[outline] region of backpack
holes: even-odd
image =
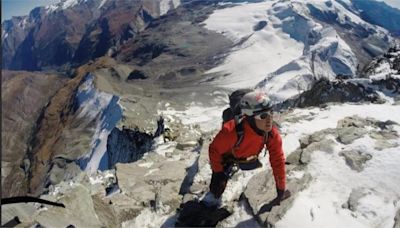
[[[248,93],[254,90],[250,89],[238,89],[230,94],[229,97],[229,107],[224,110],[222,115],[223,123],[225,123],[233,119],[235,120],[236,131],[237,135],[237,142],[235,143],[235,147],[239,146],[243,139],[244,133],[242,121],[241,121],[243,116],[241,110],[240,105],[240,101],[243,96]]]

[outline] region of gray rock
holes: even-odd
[[[176,148],[179,150],[186,150],[186,149],[195,147],[198,143],[195,141],[189,141],[185,142],[181,142],[177,144]]]
[[[377,140],[375,144],[374,149],[381,151],[382,150],[390,148],[398,147],[399,145],[399,143],[392,141],[381,140]]]
[[[325,129],[320,131],[319,131],[307,136],[300,139],[300,148],[303,149],[307,147],[312,143],[317,142],[319,142],[325,139],[327,135],[337,135],[337,133],[335,129]]]
[[[391,129],[393,125],[399,125],[395,122],[390,120],[384,122],[371,118],[363,118],[356,115],[348,117],[346,117],[338,122],[337,127],[338,128],[354,127],[363,128],[366,126],[378,127],[382,130],[386,130]]]
[[[204,193],[209,190],[209,185],[211,177],[211,168],[209,163],[209,159],[208,150],[210,142],[210,137],[207,137],[204,141],[199,156],[197,165],[198,167],[198,171],[194,177],[193,182],[189,189],[189,193],[193,194],[199,197]],[[208,177],[205,180],[204,177]]]
[[[15,203],[17,204],[13,204],[1,205],[1,224],[5,224],[7,222],[11,220],[16,216],[17,216],[22,223],[32,223],[33,221],[32,217],[37,214],[37,210],[33,203]]]
[[[275,206],[269,211],[261,211],[263,206],[268,203],[272,201],[276,196],[276,191],[274,179],[271,172],[265,173],[266,172],[261,172],[253,176],[248,183],[245,191],[244,195],[248,202],[250,206],[258,221],[265,226],[274,226],[275,223],[280,220],[291,206],[295,198],[296,194],[306,188],[311,179],[311,176],[307,174],[304,175],[300,178],[287,178],[287,188],[291,191],[292,195],[291,197],[283,201],[280,206]],[[292,171],[301,171],[305,166],[287,166],[287,174],[290,175]]]
[[[361,151],[347,150],[349,151],[343,151],[339,153],[339,155],[344,157],[347,165],[353,170],[360,172],[363,170],[365,164],[368,160],[372,159],[372,155],[364,153]]]
[[[317,151],[323,151],[328,153],[332,153],[333,152],[333,148],[332,146],[337,143],[333,140],[331,139],[327,139],[326,140],[327,136],[332,135],[336,136],[336,130],[334,129],[326,129],[319,131],[312,134],[313,135],[306,136],[300,139],[300,147],[296,153],[295,155],[291,156],[292,157],[288,160],[295,165],[298,161],[302,164],[306,164],[310,162],[310,160],[312,152]]]
[[[118,224],[118,219],[114,209],[110,203],[111,201],[108,199],[103,198],[101,195],[92,195],[93,205],[94,203],[94,209],[96,213],[96,214],[103,225],[105,227],[119,227]]]
[[[302,164],[300,162],[301,153],[302,151],[299,147],[298,149],[290,154],[286,159],[286,163],[294,165],[298,165]]]
[[[143,209],[145,205],[142,205],[138,204],[138,202],[131,198],[123,194],[115,194],[110,197],[110,204],[114,211],[117,218],[118,223],[121,224],[121,223],[126,221],[131,220],[137,217]]]
[[[354,115],[355,116],[346,117],[343,119],[338,121],[337,128],[343,128],[352,127],[363,128],[366,126],[370,126],[372,125],[372,121],[370,121],[367,119],[362,118],[358,116]]]
[[[330,139],[324,139],[318,142],[314,142],[310,144],[305,148],[302,151],[300,157],[300,161],[302,164],[306,164],[310,162],[311,156],[311,154],[315,151],[321,151],[329,153],[332,153],[333,151],[333,145],[337,143],[334,140]],[[321,133],[322,137],[326,137],[327,136],[322,134]]]
[[[112,169],[118,162],[123,163],[127,163],[134,162],[142,158],[144,154],[150,151],[153,143],[153,136],[144,132],[142,132],[137,129],[131,129],[123,127],[123,129],[113,128],[107,140],[107,148],[108,162],[107,167],[103,167],[106,169]]]
[[[346,144],[350,144],[355,140],[364,136],[367,132],[368,131],[362,128],[354,127],[346,127],[344,128],[339,128],[337,129],[338,135],[338,139],[341,143]]]
[[[55,185],[61,182],[62,181],[67,181],[77,176],[82,172],[80,168],[76,163],[72,162],[68,162],[64,159],[60,158],[56,158],[58,159],[53,160],[53,165],[49,173],[49,178],[50,184]]]
[[[354,212],[356,211],[359,203],[359,200],[368,194],[365,190],[361,188],[356,188],[358,189],[353,189],[352,192],[351,192],[347,202],[341,206],[343,207],[341,208],[345,208],[350,210]]]
[[[99,227],[103,225],[99,220],[94,208],[94,205],[89,189],[80,184],[75,184],[75,185],[65,190],[59,201],[65,205],[65,208],[57,207],[50,207],[46,210],[42,210],[34,219],[44,227],[62,227],[64,228],[70,225],[74,225],[76,227]]]
[[[152,202],[160,203],[163,205],[167,205],[171,211],[179,207],[182,197],[178,193],[186,173],[186,166],[183,162],[177,161],[165,161],[165,160],[158,163],[154,163],[148,168],[136,163],[128,164],[122,164],[118,163],[116,166],[116,173],[119,187],[123,194],[131,198],[135,203],[135,204],[143,207],[147,206],[151,206]]]
[[[382,130],[380,131],[371,131],[369,134],[371,138],[378,140],[385,140],[398,139],[399,137],[399,136],[396,131],[392,130]]]
[[[395,222],[393,226],[393,228],[400,228],[400,208],[396,213],[394,220]]]

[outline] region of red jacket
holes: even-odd
[[[237,140],[237,134],[235,130],[235,124],[234,119],[225,123],[210,145],[209,150],[209,156],[213,172],[223,172],[223,167],[221,163],[223,154],[230,152],[234,147]],[[276,185],[280,189],[285,189],[286,182],[285,161],[285,157],[282,148],[282,139],[277,129],[274,125],[273,127],[265,147],[269,150],[269,159],[271,164]],[[251,127],[247,120],[245,118],[243,125],[244,133],[244,137],[238,148],[234,152],[237,158],[246,158],[253,155],[257,155],[264,147],[264,137],[257,134]]]

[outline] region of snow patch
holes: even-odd
[[[165,211],[168,211],[168,206],[160,205],[159,211],[155,211],[148,208],[146,208],[140,212],[140,213],[135,219],[123,222],[122,224],[122,228],[137,227],[159,228],[160,227],[170,227],[174,225],[172,224],[168,224],[168,219],[172,217],[173,217],[174,212],[166,215]]]
[[[79,164],[85,170],[90,173],[95,173],[98,169],[103,170],[107,168],[108,164],[108,158],[106,153],[108,136],[117,123],[122,117],[122,110],[118,103],[119,97],[107,93],[98,91],[94,86],[94,77],[92,74],[88,74],[85,79],[84,83],[79,88],[76,97],[77,106],[79,107],[77,111],[79,113],[78,118],[89,120],[96,120],[97,124],[96,129],[91,144],[91,151],[80,159]]]
[[[159,4],[160,10],[160,16],[165,14],[171,9],[173,9],[179,6],[180,4],[180,0],[161,0]]]
[[[173,121],[173,117],[180,119],[184,125],[199,125],[201,130],[206,132],[218,129],[222,126],[217,123],[222,123],[222,114],[224,107],[212,106],[207,106],[209,107],[203,106],[201,103],[193,102],[184,110],[177,110],[171,107],[167,106],[165,110],[157,110],[158,114],[166,117]]]
[[[141,163],[137,165],[140,167],[144,167],[149,168],[155,163],[153,162],[147,162],[145,163]]]
[[[102,0],[98,7],[98,9],[99,9],[109,0]]]
[[[62,9],[66,9],[75,5],[79,3],[81,1],[77,0],[63,0],[65,1],[61,1],[61,5]]]
[[[238,45],[233,49],[225,60],[223,64],[212,69],[206,73],[216,73],[228,75],[211,83],[227,88],[238,88],[253,87],[270,73],[282,66],[301,56],[303,51],[303,44],[291,38],[285,33],[271,25],[269,15],[267,10],[271,8],[274,2],[270,1],[261,3],[245,4],[214,11],[205,22],[206,28],[221,33]],[[267,21],[268,25],[261,30],[256,32],[252,28],[260,21]]]

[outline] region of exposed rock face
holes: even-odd
[[[119,224],[118,221],[114,208],[111,207],[109,201],[107,204],[107,201],[102,199],[104,198],[100,195],[99,194],[95,195],[92,195],[93,205],[94,203],[94,209],[97,216],[101,223],[106,227],[118,227]]]
[[[359,202],[359,200],[368,194],[369,193],[362,189],[353,189],[351,193],[350,194],[348,201],[341,207],[346,208],[354,212],[355,210],[356,212]]]
[[[20,221],[26,224],[30,225],[34,222],[33,221],[32,217],[37,213],[37,209],[33,204],[21,203],[17,203],[19,204],[14,204],[2,205],[1,212],[1,223],[2,225],[9,221],[10,221],[16,216],[18,217]]]
[[[118,128],[114,128],[108,138],[107,143],[107,149],[108,165],[107,169],[112,169],[118,163],[129,163],[134,162],[142,158],[144,154],[150,150],[153,143],[153,136],[139,131],[134,129],[133,130],[124,128],[120,131]]]
[[[290,101],[286,101],[283,106],[288,106],[293,105],[299,107],[318,106],[330,102],[355,102],[364,101],[377,102],[379,99],[378,95],[371,92],[367,90],[364,86],[353,83],[348,83],[341,81],[331,81],[323,79],[314,84],[311,89],[301,94],[297,99]]]
[[[23,162],[23,160],[36,126],[36,122],[43,110],[57,90],[63,86],[68,79],[60,75],[54,74],[12,71],[2,71],[2,105],[3,109],[2,118],[2,197],[22,195],[26,194],[25,170],[19,167]]]
[[[338,141],[344,144],[349,144],[353,142],[355,140],[362,137],[366,132],[367,134],[367,130],[361,128],[353,127],[345,127],[347,128],[342,128],[338,129],[338,138],[336,139],[340,140]]]
[[[366,162],[372,158],[373,157],[369,154],[366,154],[361,151],[341,151],[339,155],[343,156],[345,159],[346,163],[350,168],[359,172],[363,170],[363,166]]]
[[[276,195],[276,191],[274,179],[271,172],[267,173],[261,172],[258,174],[253,176],[248,183],[244,195],[246,197],[251,208],[258,221],[264,226],[273,227],[275,223],[279,221],[291,206],[295,198],[297,193],[305,189],[308,185],[311,180],[311,176],[303,172],[304,166],[302,165],[291,165],[286,168],[287,175],[291,176],[292,172],[300,172],[304,174],[300,178],[296,177],[290,178],[287,179],[287,188],[290,189],[292,195],[290,198],[283,201],[280,206],[270,207],[267,205],[275,199]]]
[[[400,79],[389,77],[388,78],[376,80],[370,80],[354,79],[330,81],[325,79],[322,79],[316,82],[309,90],[302,93],[296,98],[285,101],[280,105],[282,108],[295,106],[296,107],[322,106],[330,102],[336,102],[340,103],[347,102],[363,102],[365,101],[375,103],[384,103],[385,101],[376,91],[382,91],[388,95],[396,98],[400,98],[400,90],[398,89],[400,85]]]
[[[118,185],[121,190],[122,194],[111,196],[110,200],[115,206],[118,218],[120,223],[133,219],[145,208],[151,208],[155,211],[162,211],[167,214],[172,212],[179,207],[183,196],[178,194],[183,180],[186,174],[186,166],[183,162],[177,161],[168,161],[162,156],[154,154],[139,162],[130,164],[124,164],[118,163],[116,166],[116,173],[118,181]],[[130,203],[117,204],[122,201]]]
[[[80,167],[76,164],[75,165],[75,161],[67,159],[60,157],[55,157],[52,161],[51,167],[49,173],[49,181],[51,185],[55,185],[61,182],[62,181],[68,181],[72,179],[74,178],[72,177],[78,176],[81,171]]]
[[[43,226],[56,227],[66,227],[72,225],[75,227],[89,227],[96,226],[98,227],[103,225],[99,220],[94,208],[94,203],[92,197],[91,199],[90,190],[79,184],[77,184],[70,189],[66,189],[62,196],[59,199],[59,201],[66,205],[66,208],[53,208],[50,210],[46,210],[42,211],[36,216],[36,220]]]
[[[117,164],[116,168],[116,172],[118,183],[118,185],[123,193],[133,199],[134,199],[136,205],[150,205],[157,197],[160,202],[153,202],[156,204],[162,203],[164,205],[168,205],[171,210],[178,207],[181,201],[181,196],[178,195],[180,186],[186,172],[185,168],[186,168],[185,164],[178,161],[164,161],[166,162],[155,163],[149,168],[143,166],[139,163],[133,164]]]
[[[394,219],[395,221],[393,228],[399,228],[400,226],[400,210],[398,210],[396,214]]]
[[[393,43],[393,47],[389,48],[389,50],[385,53],[383,55],[379,56],[371,61],[370,63],[366,65],[361,73],[363,77],[381,79],[389,78],[393,75],[399,75],[400,73],[400,46]]]

